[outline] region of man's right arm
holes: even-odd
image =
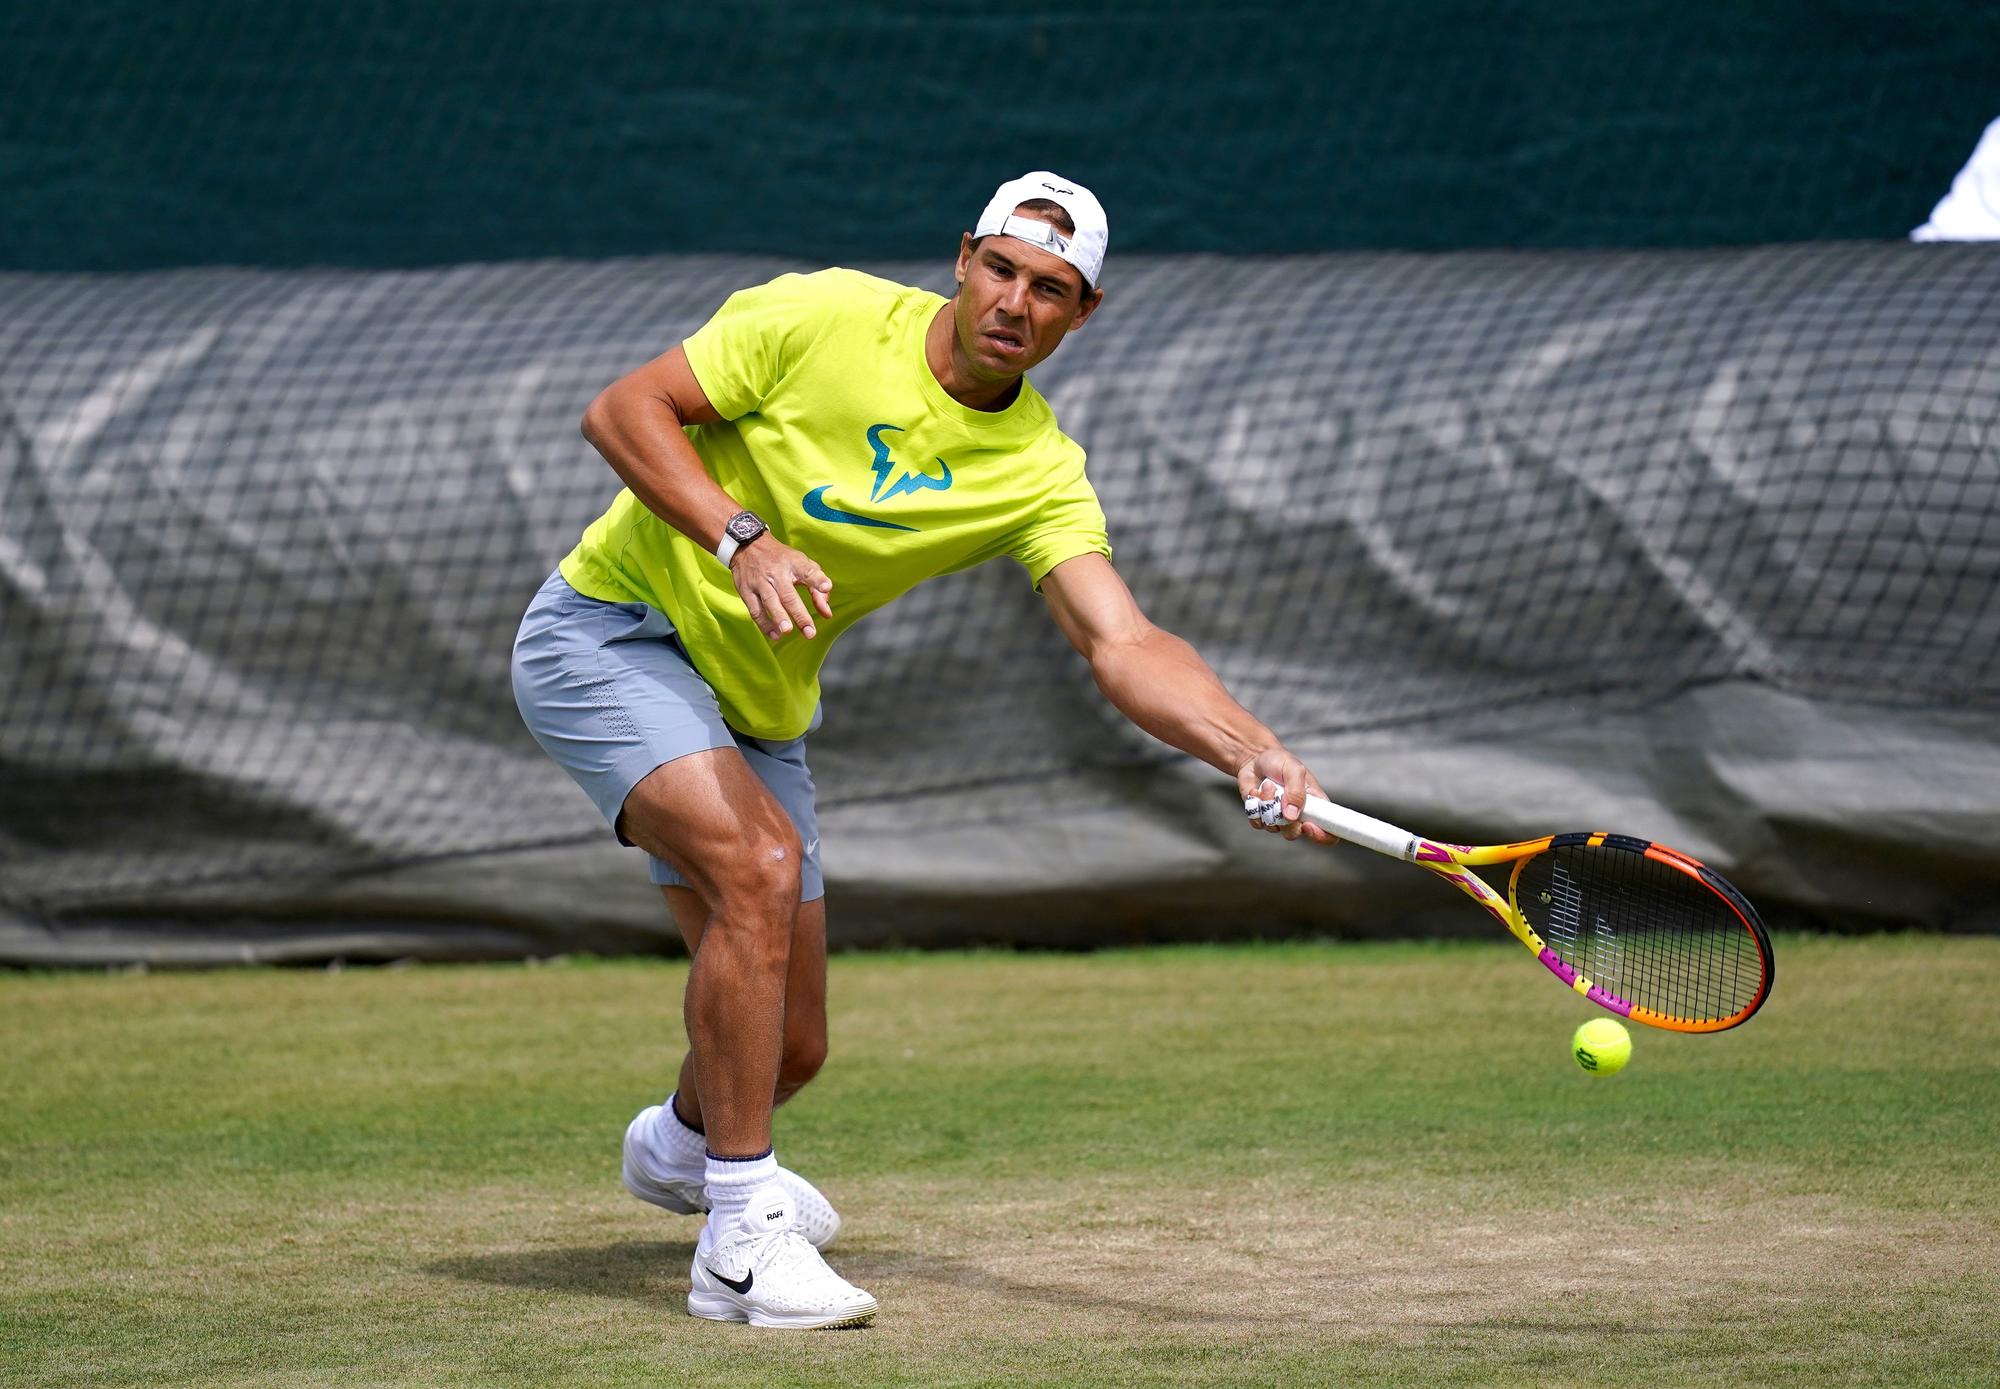
[[[677,346],[603,389],[584,412],[581,431],[643,505],[667,524],[712,552],[720,542],[726,523],[743,508],[712,479],[682,428],[687,425],[718,423],[721,418],[694,375],[682,346]],[[774,641],[796,628],[809,640],[816,634],[811,614],[798,593],[807,588],[822,616],[831,616],[831,582],[814,561],[767,534],[736,552],[729,569],[752,620]]]

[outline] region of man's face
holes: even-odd
[[[990,379],[1018,377],[1050,355],[1068,332],[1084,323],[1103,296],[1087,289],[1080,271],[1057,256],[1009,236],[992,234],[975,244],[969,233],[963,238],[956,273],[960,288],[955,301],[955,325],[960,348],[978,374]]]

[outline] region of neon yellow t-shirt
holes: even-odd
[[[560,565],[565,579],[580,592],[607,602],[646,601],[667,615],[733,728],[758,739],[783,740],[803,735],[819,702],[819,669],[832,643],[847,628],[925,579],[1008,554],[1025,566],[1036,586],[1055,565],[1084,553],[1110,554],[1103,513],[1084,474],[1084,451],[1060,431],[1047,401],[1025,380],[1013,404],[996,413],[969,409],[945,393],[923,355],[926,330],[944,301],[936,293],[834,268],[811,275],[790,274],[735,295],[683,345],[694,374],[723,422],[686,430],[711,475],[732,498],[761,517],[779,540],[814,559],[833,581],[833,618],[816,620],[817,638],[768,641],[752,622],[725,569],[711,553],[655,516],[627,488]]]

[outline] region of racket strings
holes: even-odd
[[[1631,1003],[1680,1020],[1713,1021],[1737,1016],[1757,999],[1764,985],[1763,955],[1751,930],[1723,896],[1701,879],[1627,848],[1578,844],[1555,847],[1524,863],[1516,887],[1516,902],[1547,946],[1574,970]]]

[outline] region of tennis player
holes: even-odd
[[[667,1101],[643,1109],[626,1129],[622,1178],[634,1195],[674,1212],[708,1212],[694,1256],[688,1310],[699,1317],[796,1328],[860,1325],[875,1316],[877,1301],[834,1273],[820,1256],[841,1222],[823,1194],[774,1159],[771,1113],[818,1072],[827,1052],[824,896],[807,739],[820,721],[820,665],[843,630],[925,579],[1005,556],[1021,564],[1106,697],[1141,729],[1235,777],[1246,795],[1270,780],[1285,788],[1283,835],[1326,837],[1297,818],[1315,779],[1224,687],[1190,645],[1149,623],[1111,563],[1104,516],[1085,474],[1084,456],[1024,374],[1100,310],[1109,225],[1097,198],[1076,182],[1042,171],[1002,184],[959,246],[953,299],[841,268],[786,276],[736,294],[694,336],[605,389],[586,410],[582,430],[626,486],[534,597],[516,639],[512,684],[537,741],[586,789],[621,841],[643,849],[694,959],[683,1002],[690,1050]]]

